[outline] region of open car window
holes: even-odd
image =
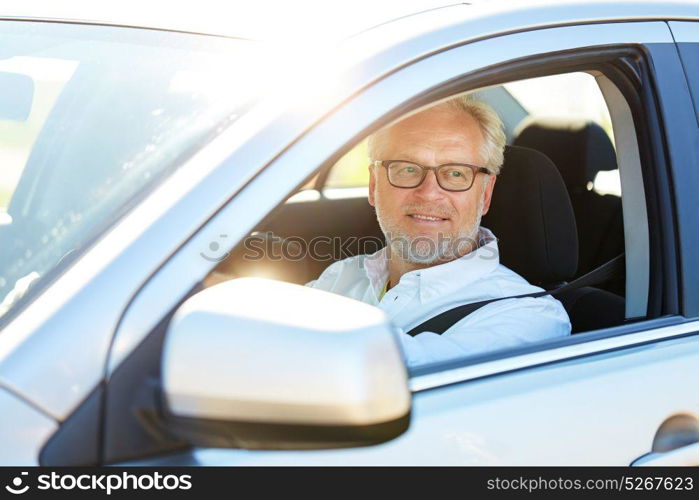
[[[621,191],[612,124],[605,100],[594,76],[583,71],[510,82],[474,91],[474,97],[490,105],[503,120],[509,145],[518,145],[539,150],[551,159],[563,177],[574,209],[576,221],[582,234],[579,249],[582,263],[573,278],[582,275],[625,251]],[[361,140],[334,164],[323,169],[289,199],[286,208],[279,208],[270,226],[257,228],[255,232],[258,236],[269,232],[279,239],[268,250],[279,255],[262,257],[258,262],[241,260],[241,247],[233,252],[234,256],[218,268],[216,282],[234,276],[251,274],[290,280],[302,284],[314,279],[333,261],[375,249],[377,241],[384,239],[377,226],[375,213],[368,203],[369,158],[367,140]],[[356,244],[346,246],[341,253],[318,253],[293,259],[289,247],[307,244],[319,235],[333,239],[356,240]],[[626,293],[622,276],[608,289],[622,296]],[[605,236],[593,237],[595,226],[602,226]],[[556,147],[561,140],[568,141],[564,147]],[[599,153],[598,158],[590,155],[595,152]]]

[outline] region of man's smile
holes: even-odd
[[[449,218],[442,217],[438,215],[426,212],[418,212],[414,213],[409,213],[405,215],[416,223],[423,225],[423,224],[432,225],[439,225],[448,222]]]

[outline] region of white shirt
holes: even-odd
[[[379,300],[379,296],[388,278],[387,247],[369,255],[357,255],[331,264],[318,278],[305,285],[333,292],[377,306],[385,311],[388,316],[401,330],[400,338],[409,367],[480,354],[569,335],[572,329],[567,313],[559,301],[549,296],[534,298],[505,299],[484,306],[459,321],[441,335],[431,332],[423,332],[411,337],[405,332],[440,313],[460,305],[495,298],[534,293],[543,289],[530,284],[522,277],[499,263],[499,255],[496,237],[487,228],[480,228],[479,237],[482,244],[478,249],[453,261],[405,273],[395,285]]]

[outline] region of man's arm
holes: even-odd
[[[403,332],[401,339],[409,367],[481,354],[525,345],[529,343],[570,335],[571,327],[567,313],[560,302],[550,297],[507,299],[489,304],[462,319],[441,335],[431,332],[423,332],[412,338]]]

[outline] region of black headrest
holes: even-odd
[[[492,230],[498,239],[501,263],[518,273],[531,283],[545,288],[571,279],[575,274],[578,263],[578,245],[575,219],[570,200],[560,174],[552,162],[543,153],[522,147],[510,146],[505,148],[505,159],[501,173],[497,178],[489,212],[483,218],[482,225]]]
[[[513,145],[527,147],[542,152],[550,158],[559,170],[568,189],[572,192],[586,190],[587,183],[593,181],[599,171],[615,170],[617,166],[615,151],[611,141],[603,128],[593,121],[550,118],[531,118],[524,121],[519,127]]]

